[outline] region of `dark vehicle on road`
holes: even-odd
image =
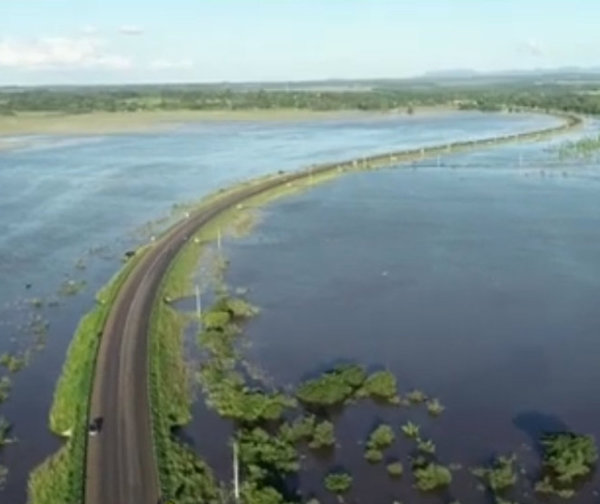
[[[101,417],[97,417],[92,420],[92,421],[89,426],[89,427],[88,431],[90,436],[96,436],[101,430],[103,422],[103,418]]]

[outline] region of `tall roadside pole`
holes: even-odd
[[[196,285],[195,287],[196,307],[196,311],[198,319],[201,320],[202,314],[201,295],[199,285]]]
[[[234,495],[236,502],[239,502],[240,497],[239,482],[239,465],[238,450],[238,446],[237,441],[234,440],[233,445],[233,464],[234,482],[233,480],[234,486]]]

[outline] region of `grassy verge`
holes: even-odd
[[[96,306],[81,319],[69,348],[64,367],[56,388],[50,414],[50,428],[56,434],[67,437],[65,445],[55,454],[50,457],[32,472],[28,485],[29,503],[34,504],[60,504],[83,501],[87,431],[88,408],[93,382],[93,374],[97,352],[100,340],[99,336],[103,329],[105,321],[121,287],[143,253],[141,249],[113,278],[109,283],[98,292]]]

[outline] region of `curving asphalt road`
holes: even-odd
[[[292,181],[332,170],[356,167],[358,161],[349,161],[319,165],[310,170],[287,174],[242,188],[222,198],[209,208],[199,211],[175,226],[142,257],[122,287],[107,319],[98,353],[89,414],[90,418],[103,417],[102,433],[89,439],[87,450],[85,504],[156,504],[161,494],[153,445],[149,395],[148,370],[149,363],[148,336],[150,315],[161,281],[173,259],[189,237],[219,214],[251,197]],[[557,132],[576,126],[579,122],[571,117],[563,126],[521,135],[509,135],[500,139],[451,143],[452,149],[463,149],[531,138],[537,135]],[[411,157],[438,154],[449,147],[448,145],[397,152],[359,159],[373,166],[396,163]]]

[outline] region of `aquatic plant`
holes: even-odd
[[[64,281],[59,289],[58,294],[65,297],[69,296],[73,296],[79,293],[85,288],[86,284],[84,280],[77,281],[77,280],[70,279]]]
[[[416,389],[414,389],[407,394],[406,397],[410,403],[415,404],[419,404],[424,402],[428,399],[427,398],[426,394],[420,390]]]
[[[5,377],[0,378],[0,404],[1,404],[7,400],[9,396],[12,385],[10,378],[7,376],[3,376]]]
[[[303,402],[310,405],[323,406],[331,406],[342,403],[350,399],[356,390],[364,379],[364,369],[356,365],[343,365],[337,367],[332,370],[325,373],[318,378],[309,380],[302,383],[297,389],[296,393],[298,398]]]
[[[304,440],[310,440],[313,436],[314,428],[315,430],[316,418],[312,415],[307,416],[295,419],[293,423],[286,423],[282,424],[279,430],[281,436],[285,439],[294,444]]]
[[[401,427],[401,429],[405,436],[411,439],[418,439],[420,434],[420,427],[412,422],[408,421],[406,424]]]
[[[312,439],[309,444],[310,449],[315,449],[328,448],[334,446],[335,442],[335,438],[334,427],[330,421],[325,420],[316,424],[313,431],[312,435]]]
[[[417,442],[417,448],[420,452],[431,455],[435,454],[436,448],[435,443],[431,440],[424,440],[418,439]]]
[[[282,494],[276,489],[271,486],[259,484],[253,481],[244,481],[240,488],[240,493],[241,501],[245,504],[284,504],[286,501]]]
[[[0,365],[6,368],[9,372],[14,373],[18,372],[26,366],[27,360],[25,356],[20,357],[16,355],[8,353],[5,353],[0,356]]]
[[[437,398],[436,398],[429,400],[427,403],[427,409],[430,415],[435,416],[439,416],[445,409],[445,408]]]
[[[387,465],[387,471],[390,476],[396,478],[398,478],[402,476],[404,468],[401,462],[396,461]]]
[[[4,417],[0,417],[0,447],[4,446],[9,440],[8,436],[11,429],[11,425]]]
[[[592,435],[582,435],[570,432],[562,432],[544,435],[540,441],[544,450],[543,461],[543,473],[542,478],[536,485],[536,491],[543,493],[551,493],[567,495],[572,495],[576,481],[580,478],[590,473],[598,458],[597,446]]]
[[[222,331],[229,324],[231,320],[231,316],[229,312],[213,309],[202,314],[202,319],[203,327],[208,330],[213,329]]]
[[[325,488],[332,493],[336,495],[340,496],[348,492],[352,485],[353,479],[351,475],[347,473],[343,472],[335,472],[327,475],[324,480]]]
[[[389,425],[385,424],[380,424],[376,429],[372,431],[367,441],[366,446],[369,448],[381,449],[389,447],[393,443],[395,439],[395,435],[393,429]]]
[[[362,396],[367,396],[379,400],[384,400],[395,405],[399,403],[399,398],[397,392],[397,382],[395,376],[389,371],[377,371],[369,376],[363,384],[360,394]]]
[[[433,463],[430,463],[424,466],[414,469],[414,474],[416,482],[416,486],[419,490],[426,491],[432,491],[449,485],[452,480],[452,475],[448,468],[441,465]]]
[[[4,466],[0,465],[0,490],[1,492],[4,488],[7,480],[8,474],[8,468]]]
[[[373,463],[378,463],[382,461],[383,459],[383,453],[380,449],[374,448],[367,448],[364,453],[364,457],[368,462]]]
[[[478,467],[471,470],[472,474],[484,481],[493,493],[501,492],[515,485],[517,478],[517,474],[515,468],[516,457],[514,454],[510,456],[501,456],[496,459],[490,468]]]

